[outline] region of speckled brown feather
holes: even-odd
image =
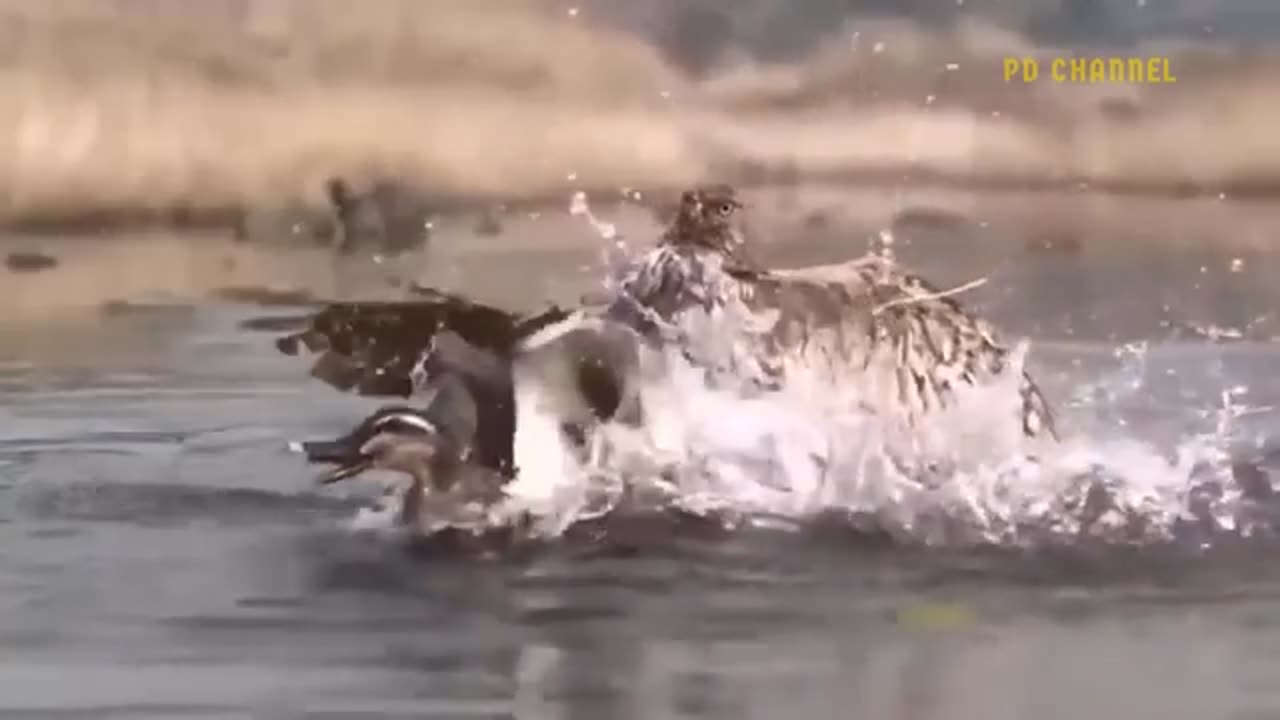
[[[883,258],[871,255],[848,263],[796,270],[768,270],[752,262],[733,223],[734,211],[741,206],[728,187],[712,186],[686,192],[675,218],[659,245],[631,269],[618,284],[630,307],[641,307],[666,323],[679,326],[686,313],[735,307],[754,317],[776,316],[765,329],[742,329],[742,346],[733,358],[713,361],[738,363],[735,372],[753,377],[759,387],[776,388],[786,381],[787,357],[808,353],[817,344],[830,357],[867,372],[876,361],[896,372],[896,408],[912,419],[945,408],[959,384],[982,385],[1006,372],[1014,351],[1002,342],[994,328],[950,297],[944,297],[924,279]],[[1031,376],[1024,371],[1020,383],[1022,433],[1030,437],[1057,436],[1048,404]]]

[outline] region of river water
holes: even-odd
[[[349,529],[366,489],[318,489],[286,441],[342,431],[377,402],[340,395],[306,376],[303,364],[275,353],[270,335],[242,328],[243,320],[282,311],[218,297],[218,286],[272,283],[307,287],[328,296],[385,296],[388,274],[413,275],[512,305],[571,299],[590,286],[601,243],[578,219],[551,210],[537,218],[513,218],[497,239],[445,228],[427,255],[379,265],[365,258],[337,262],[314,251],[239,247],[216,237],[8,238],[5,243],[58,254],[62,266],[42,274],[0,276],[0,294],[9,306],[0,330],[0,716],[19,718],[392,718],[453,717],[592,718],[877,718],[911,720],[1087,717],[1259,718],[1279,715],[1280,580],[1268,531],[1140,547],[1097,545],[1040,549],[902,548],[829,527],[801,531],[679,532],[640,525],[598,541],[575,539],[520,555],[479,558],[393,543]],[[1231,420],[1219,436],[1223,449],[1265,474],[1279,426],[1280,385],[1275,376],[1279,255],[1269,249],[1280,221],[1266,204],[1043,197],[865,197],[830,189],[809,194],[803,209],[786,192],[756,195],[757,233],[797,239],[767,244],[770,259],[796,264],[860,254],[884,213],[918,203],[952,210],[908,213],[895,227],[893,251],[944,287],[988,277],[968,300],[1013,333],[1033,338],[1032,363],[1070,432],[1101,442],[1122,435],[1174,454],[1189,435]],[[646,215],[622,212],[620,222],[636,236],[653,227]]]

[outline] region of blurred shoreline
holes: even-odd
[[[367,251],[344,255],[306,244],[238,242],[229,230],[97,230],[94,234],[0,233],[0,253],[39,253],[54,260],[47,269],[25,272],[0,269],[0,325],[40,323],[75,318],[92,322],[129,313],[129,304],[168,306],[224,301],[273,306],[328,300],[403,297],[408,280],[462,292],[479,300],[519,310],[550,302],[569,304],[598,287],[604,257],[611,245],[583,218],[569,214],[567,200],[504,214],[497,234],[479,234],[469,214],[443,216],[428,248],[386,258]],[[1274,203],[1212,198],[1121,197],[1095,193],[979,192],[900,187],[869,189],[816,184],[745,190],[747,233],[763,262],[784,267],[842,261],[870,251],[882,231],[889,231],[905,263],[930,268],[930,277],[943,286],[960,285],[993,272],[997,277],[1019,267],[1094,267],[1100,286],[1132,303],[1126,289],[1162,260],[1207,267],[1207,277],[1229,289],[1271,280],[1259,270],[1280,261],[1273,230],[1280,225],[1280,207]],[[615,195],[590,197],[591,210],[601,221],[613,224],[627,244],[642,246],[656,238],[660,226],[652,211]]]
[[[356,13],[341,2],[276,0],[213,3],[200,12],[162,12],[154,1],[40,4],[0,1],[0,192],[0,224],[25,231],[70,232],[149,225],[216,227],[231,223],[238,211],[301,206],[324,210],[323,184],[335,175],[357,183],[393,179],[434,205],[562,203],[574,190],[663,192],[709,178],[754,187],[835,182],[853,188],[904,187],[1106,193],[1139,196],[1274,196],[1280,188],[1280,139],[1271,122],[1280,112],[1280,51],[1178,41],[1152,42],[1128,52],[1168,56],[1179,82],[1173,85],[1073,85],[1004,83],[1003,57],[1056,57],[1069,50],[1038,46],[977,16],[942,28],[898,20],[856,18],[790,57],[759,60],[729,49],[707,70],[693,74],[662,53],[655,41],[584,12],[571,14],[551,0],[497,0],[493,2],[371,0]]]

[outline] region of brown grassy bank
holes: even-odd
[[[364,0],[255,0],[215,2],[179,12],[153,0],[37,3],[0,2],[0,219],[7,221],[108,221],[122,218],[217,219],[227,208],[318,200],[325,177],[395,176],[437,196],[514,198],[551,196],[576,188],[669,187],[713,176],[746,182],[823,179],[882,184],[915,180],[1008,187],[1088,186],[1130,192],[1273,192],[1280,177],[1280,137],[1273,128],[1280,111],[1280,54],[1183,46],[1147,49],[1171,56],[1177,85],[1069,86],[1002,82],[999,62],[1005,54],[1056,56],[1061,50],[1032,47],[1019,37],[976,22],[933,33],[903,24],[860,22],[793,63],[768,65],[728,61],[708,78],[691,80],[643,39],[594,21],[589,10],[572,16],[548,0]]]

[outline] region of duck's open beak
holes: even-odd
[[[360,445],[351,438],[340,438],[335,440],[325,441],[310,441],[291,443],[290,448],[304,455],[309,463],[334,465],[334,467],[321,473],[317,478],[318,484],[327,485],[358,475],[372,467],[374,459],[362,453]]]

